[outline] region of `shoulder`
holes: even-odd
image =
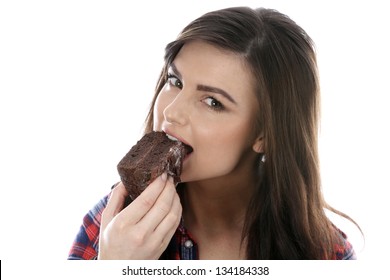
[[[348,240],[347,236],[344,232],[337,228],[336,229],[336,234],[338,238],[339,241],[335,244],[334,249],[334,254],[333,259],[336,260],[356,260],[356,255],[352,245]]]

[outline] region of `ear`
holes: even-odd
[[[252,147],[253,147],[253,150],[257,153],[264,153],[264,143],[262,135],[261,137],[256,138],[256,139]]]

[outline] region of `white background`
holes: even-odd
[[[362,227],[366,239],[364,248],[360,235],[354,227],[340,220],[335,220],[351,238],[360,259],[382,261],[388,254],[389,220],[387,216],[390,209],[386,190],[389,186],[389,123],[390,115],[388,107],[389,83],[389,43],[385,40],[388,35],[389,20],[383,1],[205,1],[14,1],[0,2],[0,216],[0,259],[7,260],[29,257],[36,259],[64,260],[86,212],[110,190],[111,185],[119,179],[116,169],[116,164],[141,135],[143,124],[163,60],[164,47],[192,20],[210,10],[232,6],[245,6],[274,8],[288,15],[304,28],[314,40],[317,46],[322,92],[322,126],[320,144],[322,173],[325,196],[330,204],[354,218]]]

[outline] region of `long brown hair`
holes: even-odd
[[[145,132],[151,131],[153,126],[153,107],[158,94],[166,82],[167,68],[185,43],[194,40],[201,40],[240,55],[244,58],[257,81],[257,95],[260,109],[255,123],[259,134],[263,135],[266,160],[259,166],[262,174],[252,200],[248,207],[242,239],[246,239],[248,259],[327,259],[333,257],[335,245],[340,241],[333,225],[326,215],[324,210],[329,207],[324,200],[322,193],[319,168],[318,139],[320,100],[316,58],[314,44],[306,32],[286,15],[270,9],[253,9],[245,7],[237,7],[210,12],[193,21],[181,32],[176,40],[166,46],[165,65],[162,70],[150,111],[146,121]]]

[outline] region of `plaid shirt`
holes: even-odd
[[[97,259],[98,251],[100,223],[102,213],[107,204],[108,198],[110,196],[106,196],[92,209],[87,214],[84,218],[82,224],[69,253],[68,260],[92,260]],[[172,238],[167,248],[159,259],[176,260],[194,260],[198,259],[198,252],[196,243],[190,234],[181,223]],[[351,260],[356,259],[356,256],[352,246],[347,240],[346,236],[343,232],[339,231],[342,238],[342,244],[337,245],[335,249],[336,252],[332,260]]]

